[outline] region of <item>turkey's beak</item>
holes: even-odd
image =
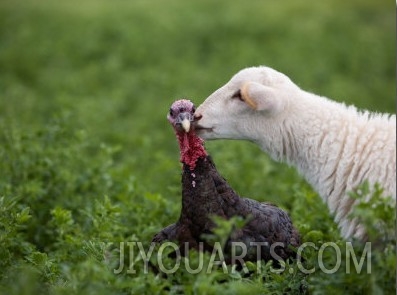
[[[182,127],[187,134],[190,130],[192,117],[190,113],[184,112],[185,113],[180,113],[177,120],[177,123],[181,124]]]
[[[182,126],[186,133],[188,133],[190,130],[190,120],[186,118],[184,118],[181,123]]]

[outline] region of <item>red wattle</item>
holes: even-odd
[[[204,141],[195,134],[194,130],[189,131],[188,133],[184,132],[177,132],[177,136],[180,148],[180,161],[185,164],[189,166],[191,170],[194,170],[197,160],[201,157],[207,156],[204,146]]]

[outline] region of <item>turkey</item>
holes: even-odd
[[[247,198],[241,198],[218,172],[212,159],[207,153],[204,146],[204,141],[196,135],[194,128],[194,118],[195,107],[191,101],[184,99],[173,102],[167,118],[173,127],[180,147],[180,160],[183,164],[182,183],[182,207],[179,219],[176,223],[170,225],[155,235],[152,241],[159,244],[165,240],[178,242],[182,255],[186,242],[189,248],[199,249],[200,242],[204,246],[204,250],[211,251],[211,245],[203,239],[203,235],[212,233],[216,225],[211,217],[215,215],[225,219],[229,219],[235,216],[245,217],[247,221],[241,229],[235,229],[231,234],[224,248],[225,257],[229,257],[231,245],[235,242],[244,243],[247,250],[247,255],[243,257],[244,261],[269,260],[283,260],[296,255],[293,249],[300,245],[300,238],[287,213],[272,204],[263,203]]]

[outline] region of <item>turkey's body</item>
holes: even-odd
[[[227,219],[237,215],[249,219],[244,227],[233,231],[224,250],[226,256],[230,256],[232,244],[236,242],[244,243],[248,253],[243,259],[247,261],[255,261],[259,258],[266,261],[270,259],[286,259],[296,254],[289,246],[299,247],[299,234],[293,226],[288,214],[272,204],[262,203],[246,198],[241,198],[218,172],[210,156],[197,159],[195,168],[191,170],[189,166],[184,163],[182,178],[182,209],[178,222],[167,227],[153,238],[153,242],[161,242],[165,240],[176,241],[182,246],[187,242],[189,248],[198,248],[200,241],[205,249],[211,251],[212,247],[203,239],[203,234],[210,234],[215,226],[210,217],[214,215]],[[273,244],[273,253],[269,252]],[[181,247],[182,254],[185,248]]]
[[[289,246],[298,247],[300,242],[299,235],[286,212],[271,204],[258,202],[247,198],[241,198],[218,172],[211,158],[205,150],[203,142],[190,127],[189,119],[193,118],[194,106],[189,100],[179,100],[171,107],[168,119],[174,127],[180,148],[181,160],[183,164],[182,183],[182,207],[179,219],[175,224],[171,224],[154,236],[153,242],[161,243],[166,240],[178,242],[183,255],[187,244],[189,248],[199,249],[200,243],[203,245],[203,249],[211,251],[212,246],[203,238],[203,234],[212,234],[215,225],[211,218],[213,215],[226,219],[236,216],[246,218],[247,222],[242,228],[233,230],[223,250],[226,257],[229,257],[234,243],[238,243],[239,247],[244,247],[247,251],[243,261],[270,260],[284,260],[291,256],[295,256],[295,252]]]

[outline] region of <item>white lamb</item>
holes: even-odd
[[[197,127],[200,136],[206,139],[242,139],[251,141],[257,144],[275,160],[285,161],[289,164],[295,166],[326,202],[331,212],[335,214],[335,220],[339,225],[342,235],[346,238],[354,236],[361,239],[365,239],[365,231],[362,226],[347,218],[354,203],[347,193],[366,180],[371,184],[378,183],[383,187],[385,195],[396,197],[396,115],[370,113],[366,111],[361,112],[357,109],[302,90],[285,75],[267,67],[253,67],[239,71],[231,80],[208,97],[198,108],[196,112],[197,118],[201,118]]]

